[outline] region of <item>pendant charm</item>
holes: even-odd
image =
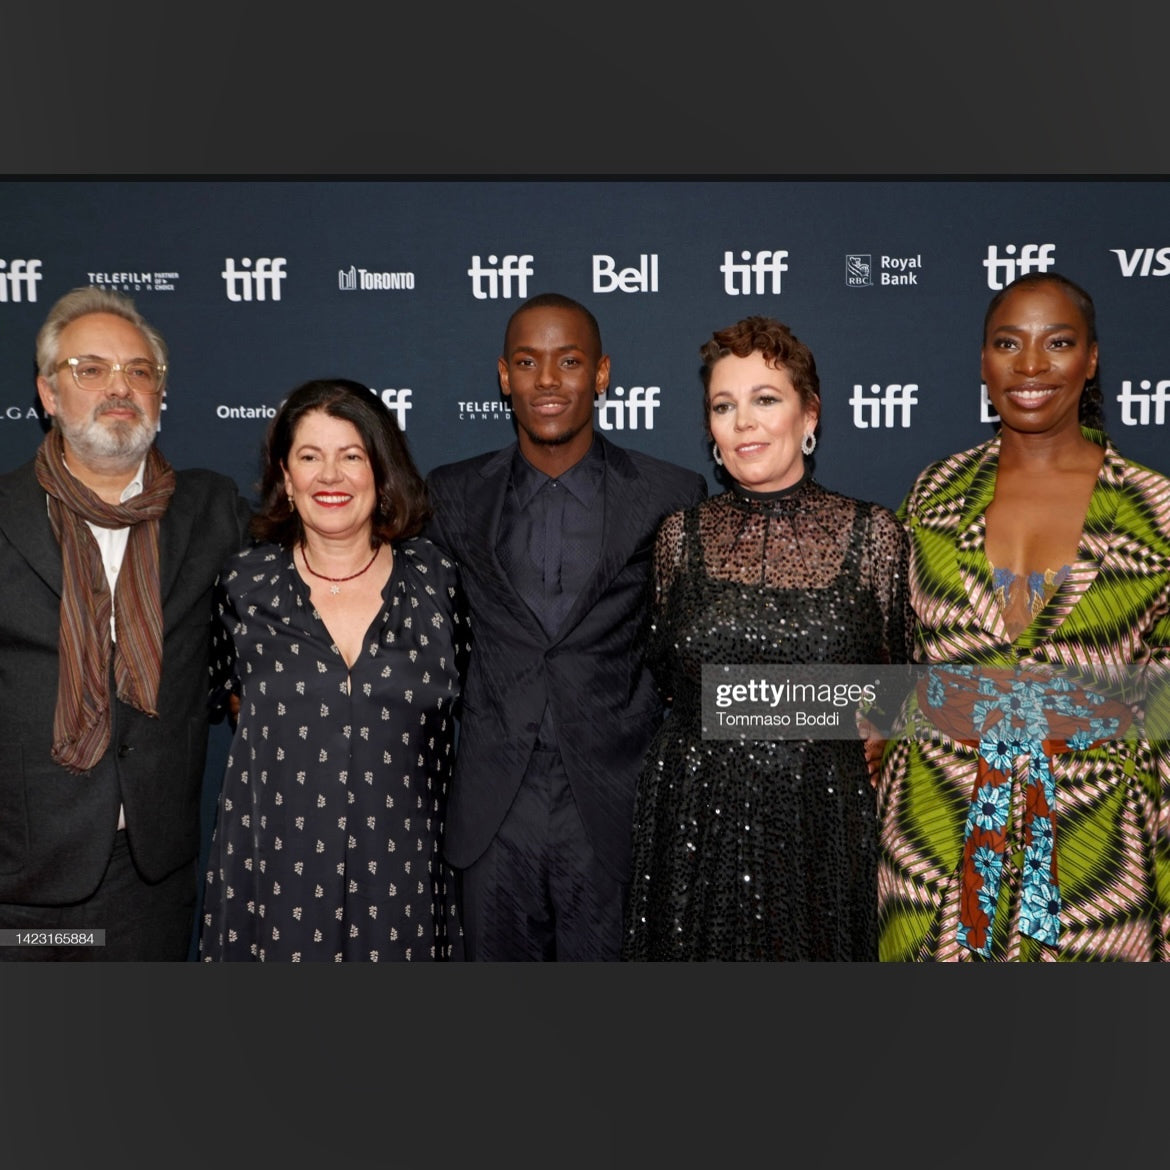
[[[330,593],[336,595],[340,593],[340,586],[335,584],[330,587]]]

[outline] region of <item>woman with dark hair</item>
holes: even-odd
[[[715,459],[731,489],[664,519],[654,550],[652,607],[647,660],[671,707],[646,756],[636,795],[633,875],[623,955],[626,960],[876,960],[876,815],[871,773],[852,710],[845,711],[847,738],[724,739],[705,735],[702,707],[703,667],[717,664],[853,666],[859,679],[877,665],[906,663],[910,625],[905,576],[906,536],[891,510],[828,490],[813,480],[809,465],[820,415],[819,381],[812,352],[778,321],[754,315],[714,334],[701,348],[705,417]]]
[[[895,961],[1141,961],[1170,959],[1170,770],[1167,766],[1165,669],[1170,659],[1170,479],[1121,457],[1103,428],[1095,308],[1085,289],[1057,273],[1029,273],[997,293],[985,313],[981,375],[999,420],[994,438],[929,465],[916,479],[900,510],[911,541],[911,592],[917,618],[916,661],[930,666],[907,701],[905,731],[889,741],[881,777],[880,958]]]
[[[200,940],[202,960],[371,961],[450,958],[450,904],[440,852],[447,786],[453,756],[454,720],[470,639],[455,565],[419,534],[429,513],[426,489],[392,413],[368,388],[345,378],[304,383],[285,400],[270,427],[264,452],[259,510],[251,523],[256,545],[230,559],[216,588],[220,622],[215,668],[221,701],[231,703],[235,725],[211,849]]]

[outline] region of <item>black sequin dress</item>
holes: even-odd
[[[860,739],[740,741],[701,738],[701,669],[704,663],[900,663],[908,661],[911,615],[907,594],[905,535],[895,515],[886,508],[829,491],[808,478],[781,492],[764,494],[735,489],[665,518],[655,549],[655,593],[648,650],[650,664],[671,708],[647,755],[639,781],[633,835],[634,865],[622,958],[629,960],[876,960],[877,812]]]

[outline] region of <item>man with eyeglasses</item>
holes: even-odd
[[[52,424],[32,461],[0,478],[0,959],[186,960],[195,910],[200,798],[209,731],[207,697],[211,641],[211,587],[225,558],[246,543],[250,511],[230,477],[203,469],[174,471],[155,443],[167,371],[166,344],[126,296],[88,286],[68,292],[52,307],[36,338],[38,395]]]

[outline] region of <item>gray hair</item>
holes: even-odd
[[[53,306],[37,334],[36,343],[36,357],[39,374],[47,378],[54,378],[59,357],[58,350],[60,333],[72,322],[85,315],[96,313],[106,313],[123,318],[139,330],[147,340],[156,364],[166,366],[168,354],[166,345],[161,335],[145,321],[131,299],[115,291],[95,286],[81,286],[63,295]]]

